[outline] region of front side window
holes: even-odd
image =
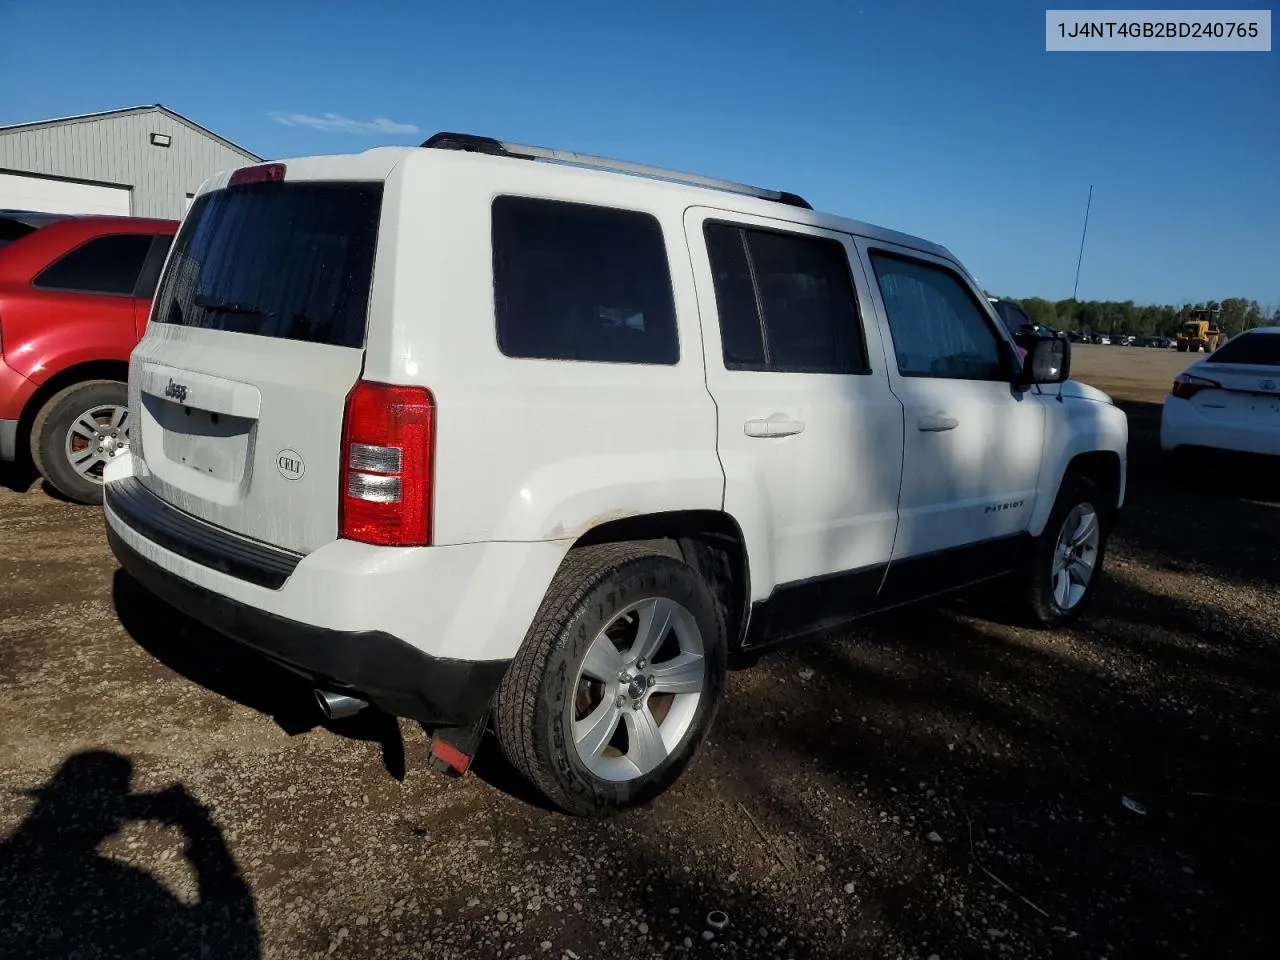
[[[503,195],[493,200],[492,226],[495,315],[498,345],[506,357],[615,363],[674,364],[680,360],[676,316],[667,255],[660,224],[649,214],[593,205]]]
[[[877,251],[870,255],[887,315],[899,370],[902,375],[958,379],[1007,380],[1006,361],[998,339],[985,314],[961,280],[951,271],[922,261]]]
[[[33,279],[33,286],[41,289],[107,295],[128,296],[132,295],[152,242],[152,234],[117,234],[98,237],[75,248],[47,267]]]
[[[814,373],[861,374],[869,372],[864,339],[844,245],[834,240],[710,221],[704,228],[720,323],[723,359],[727,369]]]

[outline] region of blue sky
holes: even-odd
[[[0,0],[0,32],[7,38],[0,68],[0,124],[159,102],[266,157],[357,151],[381,143],[417,143],[436,130],[458,130],[665,165],[795,191],[823,209],[922,235],[950,246],[993,293],[1058,298],[1070,296],[1086,193],[1095,187],[1079,297],[1164,303],[1242,296],[1280,307],[1280,54],[1051,54],[1044,51],[1044,3],[793,2],[644,2],[584,3],[270,2],[175,3]]]

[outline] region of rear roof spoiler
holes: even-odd
[[[484,136],[446,132],[439,132],[422,143],[423,148],[455,150],[498,156],[559,163],[679,183],[748,196],[812,210],[812,206],[804,199],[796,194],[757,187],[732,181],[586,154],[507,142]]]
[[[70,219],[71,215],[24,210],[0,209],[0,219],[15,221],[24,225],[37,229],[59,220]]]

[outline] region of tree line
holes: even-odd
[[[1097,333],[1120,333],[1134,335],[1156,335],[1173,336],[1189,311],[1198,308],[1221,309],[1220,326],[1230,335],[1254,327],[1280,323],[1280,308],[1263,308],[1257,301],[1235,298],[1180,306],[1166,305],[1139,305],[1131,301],[1077,301],[1069,299],[1053,301],[1037,297],[1025,298],[1001,297],[1019,305],[1032,321],[1058,329]]]

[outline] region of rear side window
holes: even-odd
[[[957,379],[998,380],[1007,379],[1006,361],[995,331],[969,290],[952,271],[922,261],[874,251],[870,256],[887,314],[899,370],[902,375]]]
[[[83,244],[67,253],[47,267],[34,278],[32,285],[40,289],[97,294],[132,296],[152,242],[152,234],[118,234],[98,237]]]
[[[1252,333],[1246,332],[1235,337],[1211,355],[1211,363],[1262,365],[1267,366],[1280,366],[1280,334],[1268,333]]]
[[[499,349],[508,357],[621,363],[674,364],[680,359],[676,319],[667,255],[659,222],[652,215],[606,207],[503,195],[492,202],[492,234],[496,330]]]
[[[846,374],[860,374],[870,372],[845,246],[833,240],[710,222],[704,228],[720,320],[723,359],[727,369]]]
[[[239,185],[199,196],[185,218],[155,299],[151,318],[156,322],[349,347],[363,347],[382,196],[381,183],[292,182]]]

